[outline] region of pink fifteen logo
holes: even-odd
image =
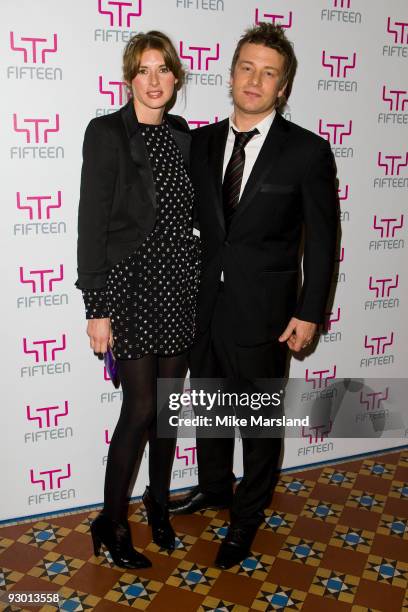
[[[187,82],[195,85],[212,86],[222,85],[223,81],[221,74],[209,72],[220,59],[220,43],[216,43],[212,46],[191,44],[184,41],[180,41],[179,46],[179,50],[180,58],[187,61],[188,69],[187,78]]]
[[[188,447],[177,445],[176,448],[175,458],[178,462],[182,462],[181,467],[177,467],[177,463],[172,472],[172,479],[180,479],[191,476],[195,476],[197,473],[197,450],[196,446]]]
[[[304,402],[314,401],[318,398],[332,398],[336,392],[336,390],[328,384],[332,382],[336,379],[337,367],[338,366],[334,365],[331,367],[319,370],[310,370],[308,367],[305,372],[305,381],[312,384],[312,391],[308,392],[301,392],[301,401]]]
[[[142,13],[142,0],[127,1],[113,0],[98,0],[98,10],[99,14],[106,16],[111,27],[115,26],[120,27],[131,27],[131,20],[134,18],[140,17]]]
[[[60,419],[68,415],[69,409],[68,401],[65,401],[62,406],[57,405],[33,408],[29,405],[26,406],[26,416],[28,421],[36,422],[40,429],[47,428],[54,426],[58,426]]]
[[[380,189],[387,188],[401,189],[402,188],[408,188],[408,178],[400,175],[408,166],[408,152],[400,154],[386,154],[380,150],[377,157],[377,166],[382,169],[383,169],[385,176],[375,177],[373,181],[373,186]]]
[[[398,288],[399,284],[399,275],[397,274],[379,278],[370,275],[368,283],[368,288],[374,295],[373,299],[366,300],[364,304],[364,310],[372,310],[398,308],[400,303],[398,298],[390,295],[392,291]]]
[[[38,375],[45,375],[64,374],[70,372],[70,362],[57,362],[57,358],[65,351],[67,346],[66,336],[63,332],[60,339],[55,338],[49,339],[33,340],[23,337],[22,344],[24,354],[30,357],[33,357],[36,365],[32,366],[23,366],[20,371],[20,375],[22,378],[27,376],[32,377]]]
[[[255,22],[258,26],[261,22],[270,21],[275,25],[279,25],[283,28],[288,29],[292,27],[293,19],[293,14],[291,10],[286,13],[274,13],[262,11],[257,7],[255,10]]]
[[[24,236],[46,234],[57,234],[66,233],[66,224],[64,221],[54,222],[49,221],[54,214],[53,211],[62,207],[62,193],[59,189],[55,195],[22,195],[21,191],[16,192],[16,206],[19,211],[25,211],[21,214],[29,221],[25,223],[18,223],[14,224],[13,231],[14,235],[20,235]]]
[[[326,8],[321,10],[321,21],[331,21],[350,24],[361,23],[362,19],[361,13],[349,10],[351,7],[351,0],[327,0],[327,4],[332,8]]]
[[[330,79],[318,79],[317,88],[320,91],[332,91],[353,92],[357,91],[357,82],[353,80],[348,80],[347,78],[356,67],[357,59],[357,55],[355,52],[351,54],[331,54],[323,49],[321,61],[322,65],[330,74]]]
[[[389,399],[389,386],[379,391],[366,391],[364,390],[360,391],[359,402],[366,409],[356,414],[355,421],[362,423],[368,420],[375,425],[375,419],[380,419],[382,420],[388,416],[388,409],[382,405]]]
[[[24,308],[51,306],[59,306],[68,304],[68,295],[64,293],[60,294],[55,293],[55,285],[64,279],[64,267],[62,263],[56,268],[26,269],[20,265],[19,270],[19,279],[21,284],[29,286],[33,295],[28,296],[19,296],[17,299],[17,308]]]
[[[382,95],[382,100],[387,107],[389,112],[380,112],[378,115],[378,123],[397,125],[408,124],[408,114],[404,112],[408,109],[408,91],[405,89],[387,88],[384,84],[381,91]]]
[[[137,33],[130,29],[135,26],[137,22],[136,20],[142,16],[142,0],[97,0],[97,8],[98,12],[104,19],[111,29],[96,29],[94,32],[94,41],[108,42],[112,41],[125,43],[129,41],[131,36]],[[123,28],[127,28],[125,31]]]
[[[65,467],[46,469],[35,469],[31,468],[29,472],[29,480],[32,485],[40,486],[41,493],[28,496],[28,504],[31,505],[75,498],[76,494],[75,489],[65,489],[72,474],[71,469],[71,464],[67,463]]]
[[[47,80],[62,80],[62,70],[58,67],[45,66],[49,59],[57,53],[58,47],[58,37],[56,33],[49,37],[33,36],[23,36],[12,31],[9,38],[10,42],[10,48],[16,58],[21,59],[24,65],[13,65],[7,66],[7,78],[20,80],[24,79]]]
[[[372,229],[374,229],[377,233],[378,238],[369,242],[369,250],[376,250],[374,251],[396,249],[404,248],[406,242],[399,236],[399,232],[404,226],[404,215],[402,214],[395,217],[381,217],[374,214]]]
[[[326,122],[319,118],[318,133],[327,140],[331,144],[333,153],[335,157],[350,158],[354,157],[354,148],[344,146],[344,140],[349,138],[352,134],[352,128],[353,124],[352,119],[345,123]]]
[[[25,270],[21,265],[19,269],[19,277],[21,283],[30,285],[33,294],[39,293],[44,293],[47,291],[53,292],[54,288],[54,284],[63,280],[64,276],[64,271],[63,264],[59,264],[59,269],[50,268],[46,269],[39,269]]]
[[[360,361],[360,368],[389,365],[394,363],[394,355],[389,353],[389,348],[394,345],[394,333],[393,331],[385,335],[377,335],[373,336],[365,335],[364,340],[364,347],[370,356],[362,358]]]
[[[393,18],[394,17],[387,17],[386,26],[386,31],[394,44],[387,44],[383,45],[382,54],[389,57],[408,57],[408,22]]]
[[[19,119],[15,112],[13,115],[13,128],[15,132],[25,134],[25,143],[48,143],[48,138],[49,134],[55,133],[59,132],[60,128],[59,114],[56,114],[54,120],[47,118],[29,118]]]
[[[39,37],[17,36],[14,32],[10,32],[10,46],[12,51],[22,53],[24,63],[31,63],[35,64],[40,62],[45,64],[49,54],[57,53],[57,34],[54,34],[52,39]]]
[[[54,118],[36,118],[28,117],[22,118],[17,115],[17,113],[13,113],[13,118],[12,125],[14,132],[20,135],[24,135],[24,142],[32,146],[11,147],[10,154],[12,159],[17,158],[21,159],[30,158],[38,159],[57,158],[64,158],[64,151],[63,147],[35,146],[41,144],[48,144],[49,138],[60,132],[60,116],[57,112]]]
[[[31,424],[35,424],[36,428],[35,431],[29,431],[24,433],[24,438],[25,444],[29,442],[34,443],[69,437],[73,437],[73,430],[71,426],[62,427],[61,420],[65,421],[65,419],[69,414],[69,405],[67,400],[60,404],[34,408],[28,404],[26,407],[26,415],[27,421]]]
[[[321,423],[314,425],[302,426],[301,431],[301,436],[304,441],[305,439],[306,446],[300,447],[298,449],[298,456],[304,456],[327,452],[334,449],[333,442],[327,440],[327,438],[332,429],[333,424],[331,419],[328,419],[325,423]]]
[[[131,95],[125,82],[116,80],[105,80],[101,74],[98,79],[98,83],[99,93],[107,97],[111,106],[121,106],[127,102],[130,99]]]

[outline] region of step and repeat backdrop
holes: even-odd
[[[342,234],[338,268],[332,282],[336,289],[327,319],[327,332],[321,336],[312,355],[302,360],[292,359],[291,376],[307,381],[315,397],[324,396],[328,383],[339,378],[361,378],[350,420],[383,418],[391,395],[386,383],[374,392],[366,380],[403,378],[406,372],[408,331],[403,316],[407,303],[407,273],[402,260],[407,257],[408,121],[408,8],[406,0],[189,0],[89,0],[69,3],[50,0],[2,2],[0,33],[2,211],[1,236],[2,311],[2,459],[0,520],[4,520],[101,503],[107,450],[120,408],[121,393],[111,385],[103,366],[89,349],[81,294],[76,288],[76,224],[83,133],[90,118],[114,112],[128,101],[121,74],[121,57],[124,46],[134,33],[158,28],[172,37],[188,72],[186,87],[174,110],[186,118],[192,129],[225,118],[231,110],[228,88],[229,65],[237,40],[245,28],[260,21],[281,23],[293,43],[299,60],[299,70],[285,116],[329,140],[337,163]],[[300,466],[406,444],[408,432],[364,439],[332,438],[328,426],[316,424],[299,429],[299,437],[286,440],[283,467]],[[195,439],[178,440],[171,488],[185,488],[196,482],[197,469]],[[146,484],[145,459],[133,493],[138,496]],[[237,441],[236,470],[240,475],[240,445]]]

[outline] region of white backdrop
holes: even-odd
[[[299,60],[299,68],[286,117],[330,139],[338,166],[343,234],[337,289],[330,318],[330,332],[322,337],[315,354],[303,361],[292,361],[291,376],[317,381],[329,377],[396,378],[405,376],[408,334],[402,315],[407,293],[407,277],[402,265],[407,238],[408,8],[405,0],[226,0],[90,0],[66,3],[49,0],[4,1],[0,31],[2,97],[1,102],[2,238],[3,317],[2,364],[3,422],[0,520],[100,503],[108,444],[120,409],[120,394],[104,379],[103,368],[89,350],[81,294],[73,287],[76,276],[76,223],[82,140],[85,127],[93,116],[112,112],[127,101],[121,82],[121,53],[132,32],[160,28],[172,37],[189,72],[185,97],[180,99],[174,111],[184,115],[193,127],[225,117],[231,111],[228,95],[228,68],[236,42],[243,30],[257,20],[276,21],[286,26]],[[283,467],[301,465],[404,444],[407,439],[335,440],[316,432],[304,432],[304,439],[287,441]],[[180,440],[174,466],[172,488],[177,489],[196,482],[195,441]],[[146,471],[144,462],[133,494],[138,495],[145,486]],[[374,401],[361,407],[375,414],[382,407]]]

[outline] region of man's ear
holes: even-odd
[[[282,96],[285,92],[287,85],[287,80],[278,92],[278,96],[276,97],[282,97]]]

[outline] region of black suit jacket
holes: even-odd
[[[91,120],[85,132],[78,221],[78,279],[75,285],[82,289],[104,288],[109,270],[113,265],[136,250],[154,228],[157,211],[156,195],[152,169],[134,109],[133,101],[131,99],[126,106],[114,113]],[[187,167],[189,163],[191,137],[187,123],[180,117],[166,114],[165,119],[182,153]]]
[[[238,344],[251,346],[276,339],[284,330],[291,316],[317,323],[323,321],[334,265],[338,214],[334,159],[329,144],[324,139],[286,120],[280,114],[276,115],[243,192],[227,235],[224,220],[222,198],[222,180],[223,160],[229,124],[227,120],[193,131],[191,170],[197,193],[197,213],[201,236],[203,253],[198,326],[202,333],[208,328],[214,307],[221,271],[224,270],[225,291],[232,304],[231,319],[236,331],[236,340]],[[303,227],[304,235],[303,284],[299,293],[300,247]]]

